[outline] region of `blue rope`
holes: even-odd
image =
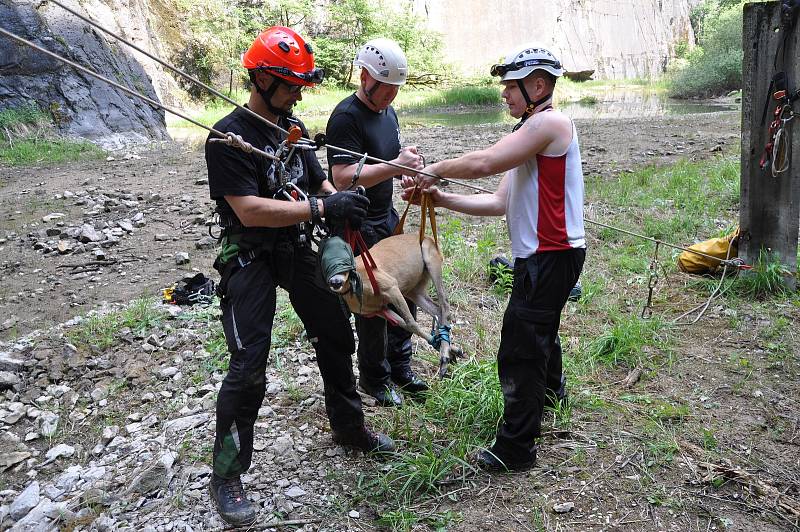
[[[431,346],[438,350],[440,347],[442,342],[452,343],[450,335],[451,326],[445,326],[441,325],[439,326],[434,326],[431,332],[432,336],[431,341],[429,342]]]

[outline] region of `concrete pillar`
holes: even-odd
[[[771,99],[766,118],[762,124],[764,105],[775,70],[774,61],[778,47],[785,43],[786,49],[782,55],[786,61],[778,61],[778,70],[784,70],[788,77],[790,90],[797,91],[800,86],[800,21],[785,41],[780,18],[780,2],[772,1],[744,4],[743,44],[742,144],[741,153],[740,255],[749,265],[756,262],[762,249],[768,250],[780,259],[790,272],[797,272],[798,226],[800,219],[800,116],[795,119],[787,131],[791,137],[791,164],[790,169],[774,178],[769,169],[761,170],[759,162],[769,137],[768,131],[776,101]],[[795,112],[800,115],[800,100],[794,103]],[[791,287],[795,288],[795,277],[787,278]]]

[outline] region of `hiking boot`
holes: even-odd
[[[527,461],[520,462],[503,459],[499,457],[491,450],[481,450],[476,454],[475,459],[476,464],[483,469],[490,471],[508,472],[509,471],[523,471],[531,468],[535,464],[536,456],[536,450],[533,451],[533,458]]]
[[[386,385],[381,384],[375,387],[368,385],[363,382],[359,382],[359,389],[364,393],[374,398],[379,406],[392,407],[398,407],[402,405],[402,399],[398,393],[391,387]]]
[[[230,525],[237,526],[245,526],[253,524],[256,519],[256,506],[248,500],[239,476],[229,479],[224,479],[212,473],[209,489],[212,500],[221,518]]]
[[[396,448],[394,441],[387,435],[372,430],[364,426],[358,428],[338,431],[333,431],[332,436],[333,441],[338,444],[343,446],[360,450],[369,453],[391,453],[395,452]]]
[[[413,394],[418,394],[429,390],[428,384],[417,376],[414,373],[410,368],[405,368],[402,370],[392,374],[392,381],[404,391]]]
[[[573,288],[572,288],[568,297],[568,301],[577,302],[580,298],[582,294],[582,287],[580,283],[581,282],[577,282]]]
[[[567,399],[566,384],[566,377],[562,373],[559,388],[556,390],[546,390],[545,396],[544,407],[554,409],[561,403]]]

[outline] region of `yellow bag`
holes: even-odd
[[[693,274],[701,274],[714,273],[720,265],[722,260],[729,258],[735,258],[738,254],[738,244],[739,228],[737,227],[733,232],[723,237],[706,240],[693,245],[687,249],[694,250],[719,259],[719,260],[687,251],[682,252],[678,258],[678,266],[681,271]]]

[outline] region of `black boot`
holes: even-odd
[[[562,374],[559,388],[555,390],[546,389],[544,407],[546,408],[556,408],[559,404],[567,399],[566,384],[566,376]]]
[[[394,442],[389,436],[372,430],[364,426],[353,429],[343,430],[333,432],[332,437],[334,442],[340,445],[360,450],[369,453],[393,453],[396,449]]]
[[[409,368],[404,368],[401,370],[396,372],[392,372],[392,381],[405,392],[416,394],[428,391],[429,387],[427,383],[414,374],[414,372]]]
[[[209,489],[211,496],[213,502],[222,519],[232,526],[243,526],[250,525],[256,521],[256,508],[254,504],[248,500],[239,476],[229,479],[224,479],[212,473]]]
[[[379,406],[384,406],[388,407],[401,406],[403,401],[399,394],[391,387],[383,384],[372,386],[361,381],[359,383],[359,389],[364,393],[374,398],[377,402]]]
[[[504,459],[490,449],[478,452],[475,458],[476,464],[480,467],[487,470],[504,472],[511,471],[523,471],[529,469],[535,464],[536,456],[536,452],[534,449],[532,459],[520,462]]]

